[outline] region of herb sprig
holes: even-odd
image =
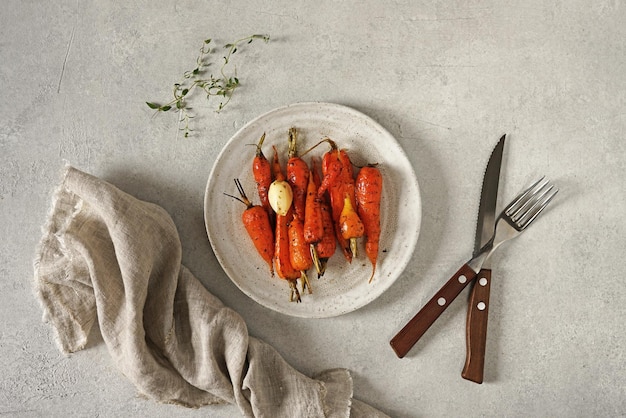
[[[210,101],[214,96],[221,99],[215,111],[220,112],[227,106],[240,83],[236,70],[230,70],[229,66],[232,55],[236,53],[242,44],[250,44],[257,38],[267,43],[270,39],[269,35],[254,34],[224,45],[226,54],[222,57],[218,75],[209,73],[208,68],[215,63],[211,58],[215,56],[211,38],[204,40],[196,61],[196,67],[192,70],[184,72],[182,81],[173,84],[173,99],[164,104],[153,102],[146,102],[147,106],[159,112],[178,111],[178,120],[179,130],[184,131],[184,136],[188,138],[190,131],[190,121],[193,117],[190,111],[187,100],[193,93],[202,92],[206,93],[206,99]]]

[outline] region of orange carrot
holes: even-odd
[[[344,238],[350,242],[350,249],[353,256],[357,256],[357,243],[356,239],[362,237],[365,231],[364,226],[358,215],[355,208],[352,204],[352,197],[346,193],[344,200],[344,206],[341,213],[339,222],[341,234]]]
[[[336,238],[335,229],[330,207],[327,202],[323,201],[321,204],[321,209],[324,231],[323,235],[321,240],[315,244],[315,253],[319,261],[319,265],[318,278],[324,275],[325,270],[328,260],[332,257],[336,250]]]
[[[366,254],[372,264],[372,273],[369,281],[371,282],[376,270],[380,235],[381,231],[380,222],[380,205],[381,201],[383,180],[382,175],[376,167],[372,166],[366,166],[361,169],[358,174],[356,180],[356,192],[357,210],[364,225],[366,238],[365,249]]]
[[[302,158],[299,157],[297,151],[297,133],[295,128],[289,128],[289,141],[287,169],[287,179],[293,191],[293,203],[296,215],[303,221],[305,217],[305,210],[307,189],[309,174],[309,168]]]
[[[267,211],[261,206],[253,205],[247,197],[239,180],[235,179],[236,185],[241,198],[235,196],[227,195],[238,200],[248,206],[242,215],[242,221],[244,226],[254,245],[258,252],[268,265],[272,276],[274,275],[273,263],[274,253],[274,236]]]
[[[268,195],[268,191],[272,181],[272,171],[270,163],[262,152],[262,145],[266,136],[264,132],[256,147],[256,153],[253,162],[253,174],[257,187],[257,191],[261,202],[261,206],[263,206],[271,217],[273,213],[269,204]]]
[[[309,244],[307,244],[304,238],[304,227],[302,221],[295,212],[293,218],[289,223],[288,231],[289,235],[289,243],[290,261],[293,268],[300,271],[300,277],[302,281],[302,289],[304,290],[308,287],[310,294],[312,291],[306,272],[313,264]]]
[[[322,196],[325,191],[328,192],[332,217],[335,224],[336,237],[344,256],[348,262],[352,262],[352,255],[349,241],[344,238],[340,232],[339,220],[344,203],[344,189],[342,177],[343,165],[340,159],[340,151],[335,142],[328,138],[324,139],[332,148],[322,156],[322,172],[323,176],[322,183],[318,191],[318,196]]]
[[[290,295],[290,301],[301,301],[300,295],[297,289],[297,280],[301,275],[299,271],[293,268],[290,259],[288,226],[290,221],[293,217],[293,207],[291,205],[284,216],[276,212],[275,241],[275,250],[274,259],[277,273],[279,277],[288,281],[291,290]],[[277,148],[274,145],[273,150],[274,152],[272,164],[272,171],[275,182],[285,181],[285,177],[280,164]]]
[[[296,285],[297,280],[301,275],[300,271],[296,269],[291,265],[289,243],[290,245],[289,232],[289,220],[293,216],[291,208],[286,216],[278,214],[276,216],[275,254],[274,259],[278,276],[288,281],[291,290],[290,297],[290,301],[296,300],[298,302],[302,301]]]
[[[322,199],[317,197],[317,189],[318,189],[315,177],[318,177],[316,173],[316,165],[315,160],[313,160],[308,181],[305,204],[304,227],[304,236],[307,243],[313,244],[319,241],[323,235],[323,223],[321,215],[321,203]]]
[[[322,168],[323,178],[318,191],[318,196],[320,197],[330,188],[332,184],[336,184],[341,173],[342,168],[342,164],[339,158],[338,148],[335,142],[329,138],[325,138],[324,142],[328,142],[332,149],[324,154],[322,160]]]
[[[276,147],[277,146],[273,146],[273,151],[274,151],[273,155],[272,166],[271,164],[273,178],[277,181],[285,181],[285,176],[282,170],[280,163],[278,151]]]
[[[316,162],[313,158],[307,188],[304,225],[304,241],[309,244],[311,257],[319,277],[321,275],[322,269],[315,245],[323,238],[324,232],[324,228],[321,205],[323,200],[317,196],[317,191],[319,183],[319,177],[316,172]]]
[[[363,236],[363,225],[356,211],[355,182],[353,171],[353,167],[347,152],[344,148],[339,151],[339,159],[342,164],[342,171],[340,176],[340,180],[344,203],[341,214],[342,218],[340,222],[339,229],[343,238],[349,241],[350,249],[353,257],[357,257],[357,243],[356,239]]]

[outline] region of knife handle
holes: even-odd
[[[413,346],[459,294],[476,276],[476,273],[465,263],[413,318],[391,339],[390,344],[398,357],[401,358],[405,356]]]
[[[463,378],[480,384],[483,382],[483,378],[485,354],[487,331],[489,302],[491,279],[491,269],[482,269],[479,273],[472,289],[469,302],[466,329],[466,343],[467,347],[466,356],[466,361],[462,373]]]

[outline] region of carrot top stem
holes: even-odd
[[[309,281],[306,271],[301,271],[302,286],[302,290],[304,293],[305,289],[308,289],[308,294],[312,294],[312,288]]]
[[[310,251],[313,264],[318,274],[318,278],[322,273],[322,268],[321,266],[319,257],[314,243],[310,243]]]
[[[318,146],[326,142],[327,143],[331,146],[331,150],[337,150],[338,148],[337,144],[331,139],[327,137],[326,137],[308,149],[304,152],[300,154],[301,157],[305,155],[314,149]]]
[[[288,280],[290,289],[290,302],[296,301],[296,302],[300,303],[301,299],[300,294],[297,288],[297,285],[296,280]]]
[[[235,199],[244,204],[249,208],[253,206],[253,205],[246,195],[239,179],[235,178],[234,181],[239,192],[242,198],[234,196],[227,193],[222,193],[225,195]]]
[[[358,257],[358,247],[357,238],[350,238],[349,241],[350,245],[350,249],[353,257],[356,258]]]
[[[296,128],[293,127],[289,129],[288,134],[288,158],[292,158],[297,156],[297,133]]]
[[[259,141],[257,145],[256,143],[256,156],[259,157],[264,157],[264,155],[262,151],[262,146],[266,136],[266,133],[264,132]]]

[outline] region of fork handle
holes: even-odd
[[[484,365],[487,331],[491,277],[492,271],[489,269],[482,269],[477,276],[477,278],[473,285],[469,301],[466,328],[466,343],[467,347],[466,356],[466,361],[462,373],[462,378],[481,384],[483,381]]]
[[[477,275],[467,264],[464,264],[429,301],[391,340],[390,344],[398,357],[403,358],[428,329],[434,323],[450,304],[460,293]]]

